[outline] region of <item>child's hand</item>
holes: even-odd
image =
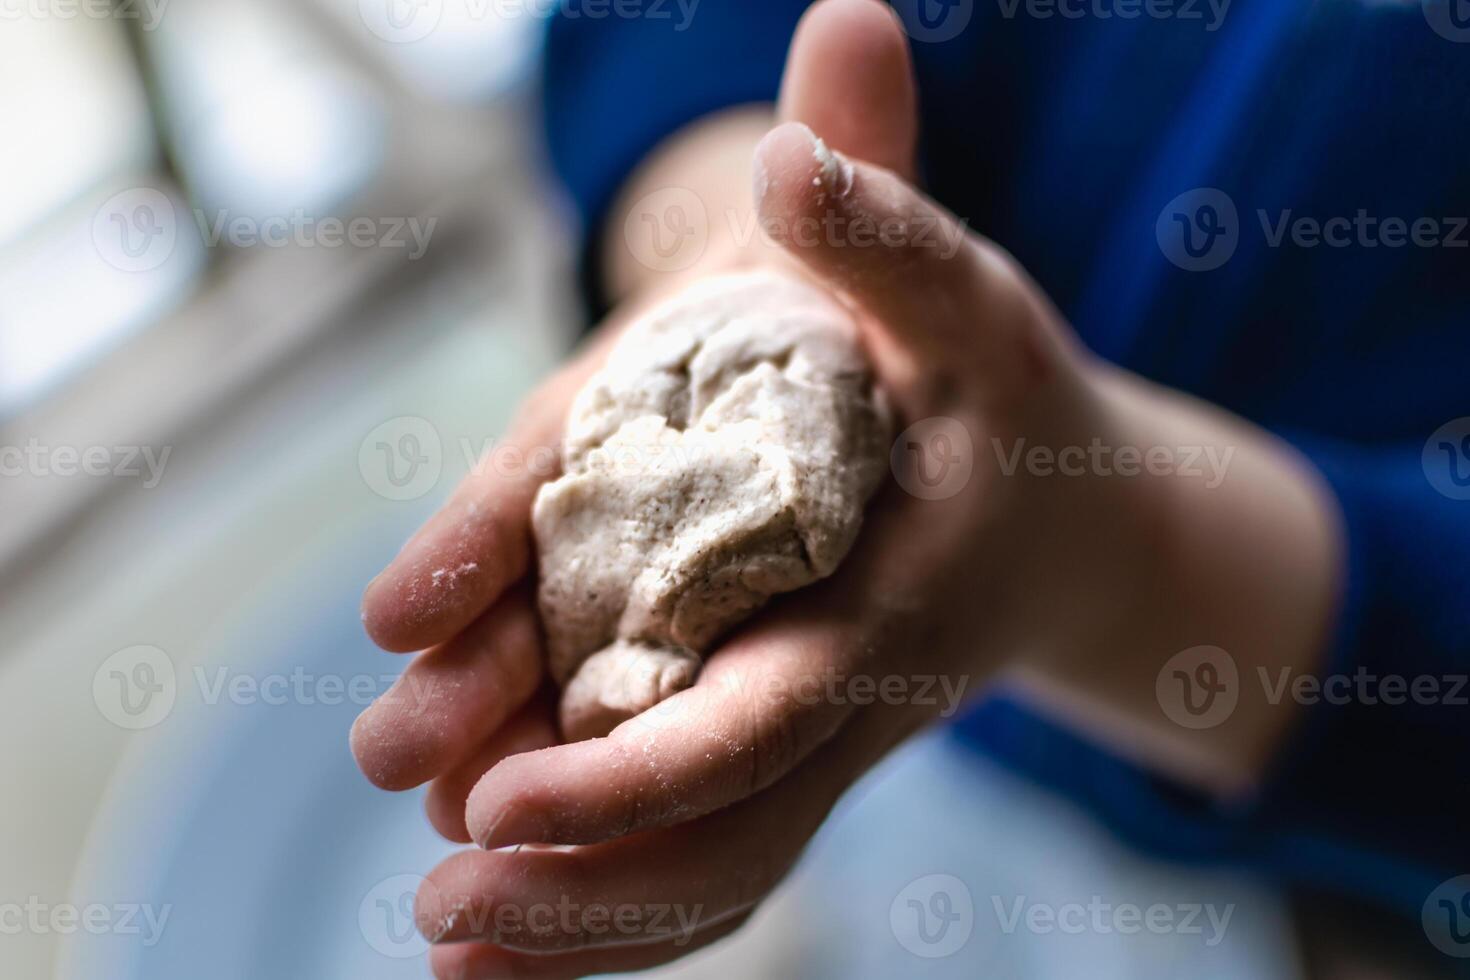
[[[697,684],[601,739],[556,746],[534,611],[529,510],[538,480],[476,473],[368,589],[363,610],[370,635],[390,650],[426,649],[400,680],[430,702],[389,696],[358,719],[352,742],[362,768],[378,785],[401,790],[433,779],[428,808],[445,835],[491,848],[537,843],[586,845],[573,850],[465,851],[433,870],[417,906],[439,976],[570,975],[653,966],[728,934],[787,872],[838,796],[892,747],[1012,666],[1126,719],[1144,753],[1222,782],[1249,774],[1275,743],[1285,720],[1244,703],[1231,722],[1207,733],[1178,732],[1157,714],[1153,676],[1172,652],[1201,643],[1232,644],[1270,662],[1310,656],[1332,592],[1332,526],[1313,484],[1261,434],[1096,364],[1074,342],[1045,297],[1009,257],[924,197],[912,184],[913,96],[901,34],[884,7],[862,0],[828,0],[807,14],[789,62],[782,114],[809,123],[835,147],[885,161],[889,169],[845,157],[824,163],[809,129],[791,122],[774,129],[756,152],[757,207],[801,269],[850,300],[863,322],[872,361],[908,432],[896,445],[897,478],[874,499],[856,547],[833,578],[775,601],[708,657]],[[1229,445],[1238,450],[1230,482],[1207,494],[1171,477],[1122,478],[1096,470],[1068,478],[1013,462],[1016,449],[1086,447]],[[606,335],[532,398],[508,440],[527,449],[556,445],[569,400],[606,348]],[[863,98],[846,79],[811,69],[844,45],[883,112],[842,113],[841,98]],[[1222,582],[1243,598],[1218,599]]]

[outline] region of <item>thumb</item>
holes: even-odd
[[[873,328],[938,371],[961,370],[980,378],[984,396],[994,404],[1033,389],[1056,365],[1059,318],[1044,296],[1008,254],[989,241],[971,233],[963,222],[894,173],[835,153],[805,125],[789,123],[774,128],[757,147],[754,162],[755,196],[762,230],[819,279],[846,296],[876,321]]]
[[[780,120],[804,123],[834,149],[857,159],[869,161],[913,179],[917,127],[917,98],[909,52],[903,29],[892,9],[877,0],[820,0],[805,13],[792,40],[782,83],[779,108]]]

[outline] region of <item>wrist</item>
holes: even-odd
[[[1226,793],[1252,783],[1275,753],[1297,717],[1294,704],[1269,700],[1260,676],[1284,669],[1310,673],[1319,665],[1340,584],[1341,543],[1334,503],[1314,471],[1278,440],[1226,412],[1114,369],[1101,367],[1094,386],[1115,445],[1155,453],[1159,472],[1091,479],[1091,495],[1104,506],[1088,518],[1113,522],[1088,534],[1089,547],[1073,559],[1085,565],[1103,602],[1081,602],[1091,616],[1076,616],[1076,626],[1020,665],[1032,690],[1061,703],[1117,749],[1207,789]],[[1232,707],[1205,725],[1171,710],[1170,663],[1183,653],[1211,647]]]

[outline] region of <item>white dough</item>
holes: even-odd
[[[763,271],[707,279],[631,324],[604,365],[575,398],[567,423],[564,475],[539,490],[532,514],[540,561],[539,604],[548,639],[551,672],[564,687],[560,721],[568,739],[598,736],[694,682],[702,654],[771,595],[799,588],[832,573],[855,541],[865,503],[881,481],[887,465],[890,420],[862,354],[851,314],[821,291],[789,276]]]

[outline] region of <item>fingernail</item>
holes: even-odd
[[[822,169],[817,179],[827,191],[839,197],[845,195],[851,188],[853,180],[853,169],[851,164],[842,156],[829,148],[821,138],[811,134],[813,156]]]
[[[789,123],[772,130],[757,148],[753,170],[755,200],[760,205],[773,188],[787,195],[804,196],[813,186],[819,190],[818,202],[828,197],[841,198],[851,190],[854,177],[853,167],[847,159],[832,149],[806,125],[801,123]],[[803,186],[790,183],[799,173]],[[817,164],[815,170],[803,160],[803,156]]]
[[[507,804],[495,817],[484,834],[477,839],[479,846],[487,851],[514,845],[546,842],[547,828],[544,821],[536,814],[525,808]]]

